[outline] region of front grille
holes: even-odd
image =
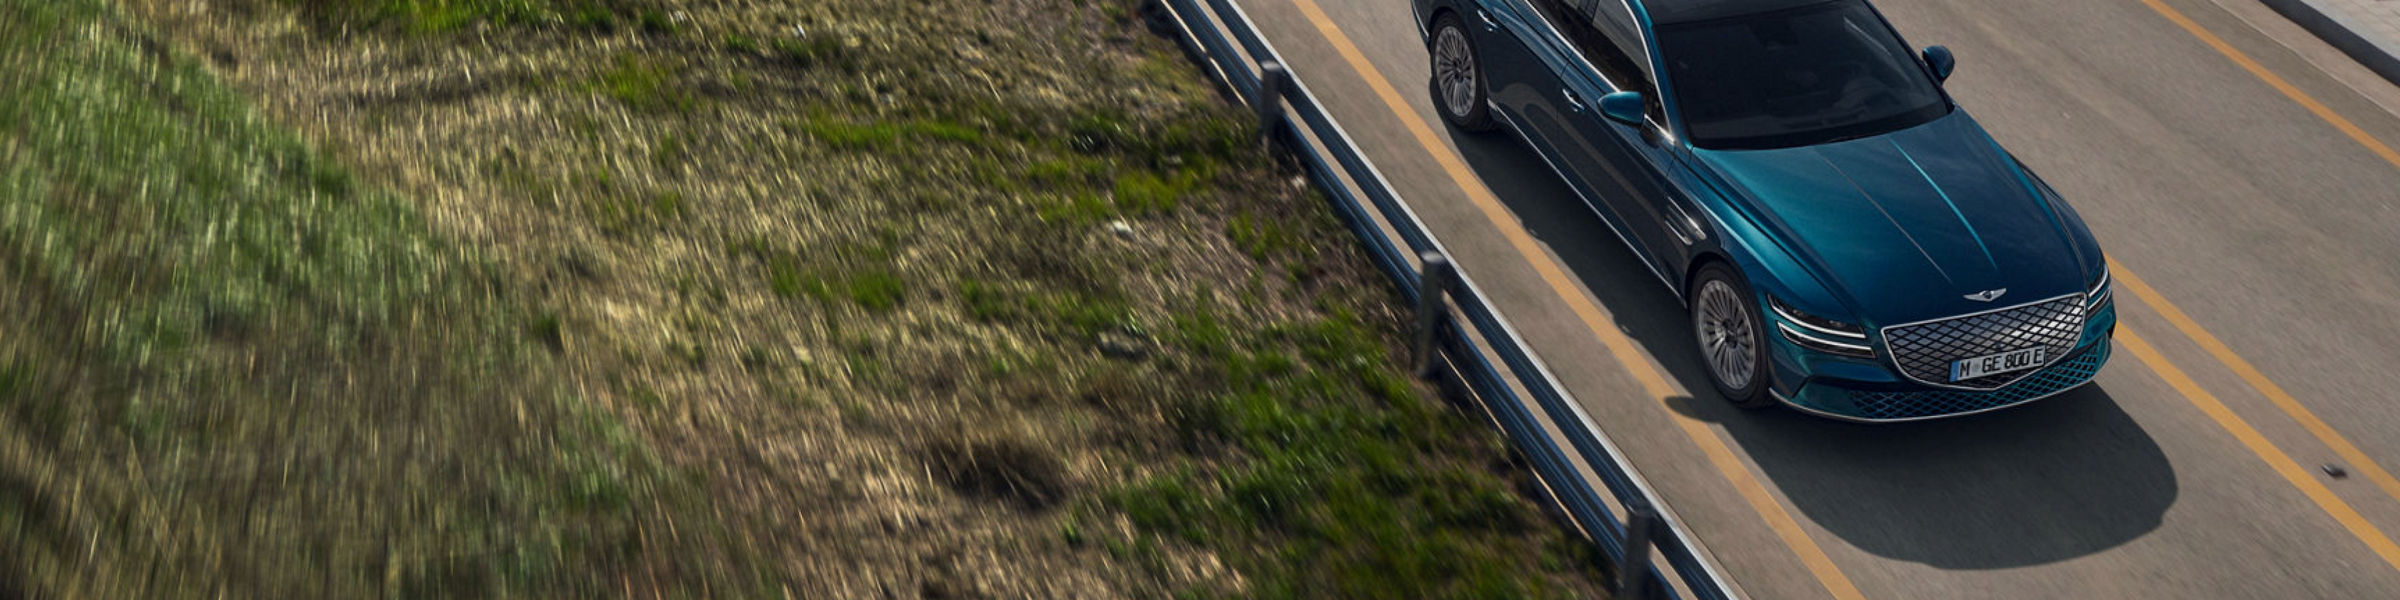
[[[2088,381],[2094,377],[2109,355],[2109,344],[2102,342],[2055,366],[2035,371],[2021,381],[1998,390],[1981,391],[1934,390],[1897,392],[1855,391],[1850,394],[1860,417],[1875,420],[1894,420],[1922,418],[1990,410],[2047,397]]]
[[[2048,346],[2047,354],[2053,362],[2063,359],[2081,337],[2085,315],[2081,296],[2046,301],[2008,309],[1933,322],[1885,328],[1884,339],[1896,366],[1909,378],[1937,386],[1987,390],[2001,388],[2029,375],[2033,370],[1998,374],[1959,381],[1949,381],[1951,363],[1955,361],[2037,346]]]

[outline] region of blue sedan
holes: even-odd
[[[1941,85],[1956,63],[1939,45],[1913,53],[1889,23],[1864,0],[1413,0],[1432,60],[1434,102],[1446,121],[1464,131],[1508,129],[1543,157],[1689,308],[1692,331],[1714,388],[1745,409],[1784,405],[1821,416],[1860,421],[1906,421],[1984,412],[2049,397],[2090,382],[2109,356],[2116,319],[2104,254],[2074,211],[1952,101]]]

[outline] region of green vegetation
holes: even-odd
[[[666,13],[656,9],[644,9],[637,14],[636,19],[642,31],[648,34],[670,36],[680,32],[681,28]]]
[[[648,112],[688,113],[699,105],[699,99],[675,79],[679,73],[662,61],[633,56],[620,56],[610,68],[599,73],[593,84],[598,91],[632,108]]]
[[[812,67],[838,59],[842,50],[840,42],[830,37],[817,36],[804,38],[777,38],[771,42],[774,52],[801,67]]]
[[[875,311],[887,311],[899,306],[906,288],[899,276],[887,271],[871,271],[852,276],[844,283],[849,297],[860,306]]]
[[[1119,210],[1137,214],[1165,211],[1174,209],[1184,197],[1193,193],[1207,177],[1206,173],[1194,170],[1184,170],[1173,175],[1171,179],[1154,172],[1138,171],[1121,176],[1115,181],[1112,192]]]
[[[1266,584],[1251,591],[1261,597],[1391,597],[1414,596],[1513,597],[1554,593],[1532,585],[1517,557],[1493,555],[1489,539],[1516,537],[1535,527],[1535,519],[1509,490],[1467,466],[1422,463],[1422,452],[1452,442],[1438,409],[1424,404],[1411,384],[1399,377],[1378,334],[1343,316],[1246,335],[1233,334],[1212,316],[1198,315],[1178,321],[1178,344],[1210,361],[1204,371],[1227,384],[1180,406],[1186,433],[1225,443],[1247,460],[1207,475],[1191,469],[1168,472],[1120,489],[1108,498],[1142,528],[1191,543],[1263,542],[1275,548],[1250,565]]]
[[[1404,313],[1345,231],[1167,41],[1144,35],[1132,0],[709,2],[673,0],[289,0],[197,15],[186,3],[128,3],[139,24],[94,0],[0,0],[0,66],[30,82],[0,92],[0,392],[0,530],[27,533],[0,541],[0,597],[820,597],[873,589],[904,597],[1596,597],[1593,557],[1517,492],[1526,482],[1480,417],[1445,405],[1395,363]],[[222,65],[220,83],[177,48],[199,48]],[[312,35],[283,36],[293,19],[321,25]]]
[[[324,17],[326,23],[354,23],[374,27],[387,27],[414,34],[438,34],[482,24],[504,27],[528,27],[564,25],[582,30],[605,32],[615,29],[620,15],[639,0],[282,0],[288,4],[304,7]],[[639,13],[640,22],[646,30],[655,27],[673,30],[663,13],[652,10]]]
[[[761,46],[755,38],[739,34],[726,34],[722,42],[728,49],[747,54],[755,54],[760,52]]]
[[[982,144],[986,141],[983,132],[965,125],[940,121],[918,120],[897,122],[879,121],[859,123],[846,121],[826,114],[821,114],[803,121],[787,122],[786,128],[804,133],[826,144],[845,150],[869,150],[884,153],[901,153],[903,143],[943,142],[973,146]]]

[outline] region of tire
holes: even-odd
[[[1472,132],[1489,131],[1497,127],[1488,104],[1488,90],[1472,35],[1456,13],[1445,13],[1436,19],[1428,47],[1433,73],[1429,86],[1434,104],[1444,121],[1461,130]]]
[[[1767,331],[1754,294],[1741,275],[1725,264],[1717,263],[1704,266],[1694,279],[1690,294],[1692,329],[1701,354],[1702,365],[1714,387],[1731,404],[1744,409],[1764,409],[1777,404],[1768,392],[1773,374],[1767,356]]]

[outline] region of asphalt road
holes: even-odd
[[[1543,356],[1751,598],[2400,598],[2400,483],[2386,471],[2400,461],[2400,202],[2399,91],[2247,0],[1878,0],[1912,43],[1950,45],[1962,63],[1949,89],[1999,139],[2070,198],[2117,262],[2120,350],[2095,386],[2029,406],[1966,419],[1897,426],[1844,425],[1781,411],[1741,413],[1709,392],[1675,300],[1537,159],[1507,137],[1463,134],[1438,124],[1428,98],[1426,58],[1405,0],[1238,0],[1286,59]]]

